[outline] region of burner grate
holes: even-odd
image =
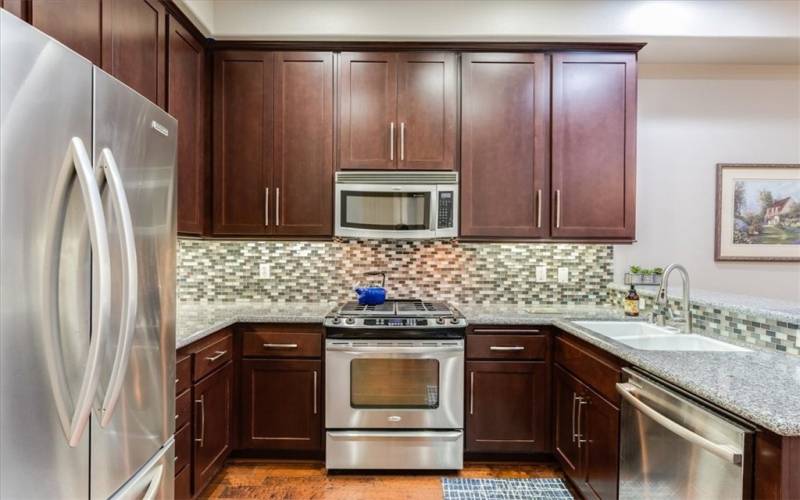
[[[449,316],[453,314],[451,309],[445,302],[430,302],[419,300],[389,300],[384,303],[379,305],[362,305],[355,301],[348,302],[341,306],[338,312],[340,315],[355,316],[385,316],[389,315],[393,316],[397,315],[410,316]]]

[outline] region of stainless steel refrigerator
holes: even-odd
[[[0,498],[168,498],[173,496],[174,457],[175,301],[176,205],[175,197],[176,121],[158,107],[72,51],[8,13],[0,9],[0,391]]]

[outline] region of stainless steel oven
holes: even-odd
[[[427,172],[405,171],[390,172],[372,171],[349,171],[336,173],[335,204],[335,235],[343,237],[405,239],[453,238],[458,236],[458,172]]]
[[[462,468],[463,442],[464,339],[442,340],[350,340],[328,339],[326,343],[326,466],[330,469],[457,469]]]

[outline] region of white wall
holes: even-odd
[[[760,296],[800,302],[800,263],[714,262],[715,199],[715,164],[720,163],[800,163],[800,66],[658,65],[641,64],[640,68],[638,113],[637,210],[637,244],[615,247],[615,272],[617,281],[621,281],[623,271],[633,264],[651,267],[677,262],[687,265],[693,288]]]

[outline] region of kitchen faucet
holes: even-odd
[[[690,311],[689,296],[690,284],[688,272],[681,264],[670,264],[664,271],[663,278],[657,294],[654,310],[651,315],[651,321],[659,325],[663,326],[669,321],[675,324],[680,324],[676,327],[682,332],[687,333],[691,333],[692,329],[692,316]],[[680,316],[676,314],[669,305],[668,292],[668,284],[670,275],[673,270],[678,271],[682,278],[682,304]]]

